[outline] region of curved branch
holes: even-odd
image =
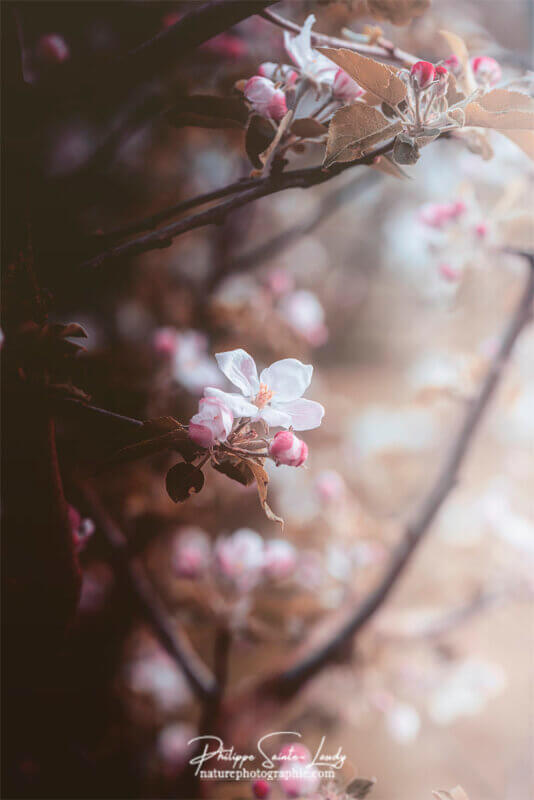
[[[304,652],[282,671],[262,682],[259,692],[286,698],[294,694],[302,685],[335,657],[365,625],[381,606],[397,583],[418,546],[422,541],[441,506],[456,483],[460,468],[490,400],[498,384],[505,365],[520,334],[532,317],[534,293],[534,256],[528,255],[529,267],[526,283],[518,304],[478,392],[470,403],[462,423],[431,489],[406,527],[403,537],[392,553],[389,564],[375,589],[356,608],[351,610],[333,633],[329,633],[326,641],[316,647],[304,646]]]
[[[203,700],[218,696],[219,691],[216,680],[208,668],[194,650],[186,634],[170,619],[165,607],[147,575],[143,565],[136,559],[129,556],[128,543],[124,535],[103,507],[95,491],[86,483],[80,490],[90,515],[104,535],[113,553],[116,568],[124,578],[132,593],[137,599],[142,612],[155,631],[166,650],[182,669],[196,695]]]
[[[368,57],[372,57],[381,61],[390,62],[409,67],[418,60],[415,56],[398,48],[391,42],[381,36],[376,45],[364,43],[318,33],[311,31],[311,39],[313,44],[348,49],[359,53]],[[270,10],[264,10],[260,13],[261,17],[284,30],[297,34],[302,30],[299,25],[289,21]]]
[[[324,183],[349,168],[360,165],[370,165],[379,156],[389,153],[393,147],[393,142],[389,141],[373,152],[354,161],[335,165],[326,170],[320,166],[301,169],[256,179],[253,186],[247,183],[247,188],[243,189],[240,181],[226,188],[235,196],[208,209],[177,221],[159,229],[111,247],[81,263],[80,268],[93,268],[110,259],[136,255],[154,249],[165,248],[171,245],[174,238],[186,232],[200,228],[210,224],[220,224],[230,212],[260,198],[292,188],[307,188]],[[205,202],[205,195],[194,199],[195,206]]]

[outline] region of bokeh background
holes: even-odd
[[[170,414],[185,422],[194,414],[204,385],[215,380],[213,353],[242,346],[264,365],[291,355],[315,366],[310,395],[327,408],[322,428],[305,436],[311,451],[306,469],[271,468],[270,505],[287,521],[283,536],[294,546],[295,563],[288,578],[255,588],[245,613],[255,621],[238,633],[230,649],[229,685],[270,670],[300,644],[311,626],[372,587],[407,518],[428,489],[522,288],[525,260],[499,250],[500,234],[510,216],[531,206],[533,171],[527,156],[498,134],[492,134],[493,159],[486,161],[453,140],[432,144],[404,182],[363,167],[348,171],[322,187],[284,192],[243,207],[220,224],[185,234],[166,248],[80,271],[79,245],[146,215],[250,174],[241,130],[171,126],[161,112],[162,99],[185,93],[228,94],[262,62],[283,59],[282,31],[254,16],[203,46],[167,80],[143,83],[126,108],[48,110],[48,124],[36,147],[44,198],[35,235],[44,258],[53,320],[81,323],[89,335],[71,378],[100,407],[140,419]],[[259,731],[298,730],[312,750],[324,734],[332,752],[340,745],[349,758],[342,777],[376,776],[375,800],[415,800],[460,782],[472,800],[529,800],[533,791],[533,559],[534,333],[530,327],[519,342],[496,398],[483,422],[457,484],[399,585],[341,662],[330,665],[262,724]],[[145,623],[114,571],[98,520],[82,551],[83,587],[77,622],[51,681],[35,664],[34,700],[16,726],[17,753],[9,771],[18,797],[188,797],[186,741],[198,730],[199,710],[187,682]],[[164,476],[174,459],[166,454],[109,469],[90,480],[103,505],[122,530],[175,621],[187,630],[197,651],[210,663],[215,622],[202,583],[177,578],[172,555],[192,525],[215,540],[245,526],[269,539],[280,538],[278,527],[263,516],[255,493],[210,470],[203,493],[176,506],[165,492]],[[7,3],[23,32],[25,78],[32,83],[60,78],[62,70],[100,64],[155,34],[194,3]],[[435,60],[448,56],[437,31],[447,28],[463,35],[472,52],[495,56],[510,81],[524,75],[532,60],[532,3],[527,0],[434,0],[430,11],[403,28],[379,23],[400,47]],[[59,423],[59,452],[69,500],[83,518],[92,519],[77,476],[106,450],[106,430],[71,419]],[[317,30],[332,34],[367,23],[349,4],[290,0],[274,10],[299,23],[315,12]],[[458,203],[462,211],[450,229],[437,232],[420,218],[430,203]],[[204,797],[252,797],[246,783],[201,786]],[[46,58],[42,36],[58,33],[69,50],[65,58]],[[291,157],[293,166],[320,163],[320,146]],[[281,246],[261,247],[286,231]]]

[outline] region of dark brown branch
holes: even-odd
[[[350,40],[318,33],[312,31],[311,40],[313,45],[348,49],[366,56],[385,62],[399,64],[409,67],[418,60],[415,56],[399,49],[390,41],[380,37],[376,45],[357,42]],[[299,25],[289,21],[270,10],[263,10],[260,15],[265,19],[275,25],[292,33],[298,34],[302,31]]]
[[[325,643],[311,649],[304,647],[305,654],[298,657],[284,670],[263,683],[261,691],[280,697],[289,697],[338,654],[356,633],[360,631],[381,606],[397,583],[418,546],[422,541],[441,506],[456,483],[459,469],[462,464],[489,402],[498,384],[504,367],[520,334],[532,317],[532,306],[534,295],[534,256],[527,256],[529,267],[526,283],[519,302],[478,392],[469,405],[463,421],[432,487],[406,528],[403,537],[393,552],[384,574],[376,587],[355,610],[350,611],[334,633],[329,635]]]
[[[302,237],[308,235],[331,216],[348,201],[359,192],[370,187],[379,178],[379,173],[370,170],[331,192],[322,199],[314,213],[306,220],[282,232],[258,247],[236,258],[229,266],[227,273],[233,273],[254,269],[268,260],[275,257]]]
[[[210,224],[220,224],[229,213],[257,199],[292,188],[307,188],[324,183],[349,168],[361,165],[369,165],[379,156],[389,153],[394,144],[390,141],[375,151],[352,162],[337,164],[327,170],[319,166],[286,172],[279,175],[270,175],[256,180],[253,186],[242,189],[239,181],[227,188],[232,190],[234,197],[207,209],[158,229],[111,247],[83,262],[80,266],[84,268],[94,268],[111,259],[136,255],[151,250],[171,246],[173,239],[186,232],[200,228]],[[200,205],[203,200],[202,196],[195,200],[195,205]]]
[[[89,93],[102,102],[102,98],[119,97],[137,86],[141,82],[145,83],[164,74],[172,67],[190,55],[200,45],[243,20],[262,11],[278,0],[247,0],[243,3],[232,0],[210,0],[187,12],[175,23],[121,57],[111,62],[94,66],[89,70],[85,64],[80,67],[76,65],[62,71],[61,79],[37,86],[37,91],[41,96],[62,99]]]
[[[94,489],[85,483],[81,488],[82,496],[88,512],[106,539],[112,551],[116,568],[123,578],[138,602],[140,609],[157,634],[162,644],[184,672],[193,690],[200,699],[205,700],[218,695],[218,687],[215,679],[207,667],[194,650],[187,636],[169,616],[166,609],[139,560],[130,557],[127,539],[103,507]]]

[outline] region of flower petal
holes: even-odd
[[[256,406],[246,400],[242,395],[235,393],[230,393],[224,392],[214,387],[206,387],[204,393],[206,397],[214,397],[222,401],[232,412],[235,418],[242,417],[255,417],[258,410]]]
[[[274,393],[274,403],[291,401],[301,397],[310,384],[313,372],[313,365],[305,365],[297,359],[289,358],[275,362],[269,367],[263,370],[260,376],[261,383],[265,383]]]
[[[313,429],[319,427],[325,413],[324,408],[319,402],[301,398],[288,402],[274,404],[276,409],[290,416],[293,429],[297,431]]]
[[[288,428],[291,426],[292,422],[291,416],[287,413],[271,406],[267,406],[261,410],[257,416],[262,419],[271,427],[277,427]]]
[[[230,381],[247,397],[255,397],[259,390],[259,385],[256,366],[254,360],[247,352],[242,349],[236,349],[236,350],[219,353],[215,355],[219,368]]]

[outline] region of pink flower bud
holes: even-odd
[[[458,281],[460,277],[460,274],[458,270],[454,268],[451,264],[447,263],[441,263],[438,268],[439,273],[443,278],[449,282],[453,283]]]
[[[444,61],[444,65],[447,70],[456,76],[460,75],[462,71],[462,66],[457,56],[453,54],[449,58]]]
[[[48,34],[41,37],[38,46],[38,53],[40,58],[44,61],[51,64],[60,64],[68,60],[70,56],[70,50],[64,38],[58,34]]]
[[[233,415],[229,408],[220,400],[214,397],[207,397],[200,400],[198,413],[191,418],[189,425],[189,436],[195,443],[205,448],[212,447],[216,441],[225,441],[233,426]]]
[[[464,214],[467,209],[466,203],[462,200],[458,200],[450,204],[450,214],[451,218],[456,219],[460,216]]]
[[[315,488],[319,497],[322,502],[327,503],[338,502],[344,495],[346,488],[343,477],[337,472],[333,470],[325,470],[318,475],[315,484]]]
[[[82,519],[82,518],[77,509],[69,505],[68,510],[69,521],[71,528],[73,542],[76,552],[79,553],[85,546],[88,540],[95,530],[95,524],[91,519],[87,518]]]
[[[195,579],[199,578],[207,572],[211,558],[211,547],[209,538],[203,529],[191,526],[180,530],[173,543],[172,552],[172,565],[175,575],[180,578]]]
[[[435,80],[435,68],[432,63],[425,61],[417,61],[412,67],[410,73],[413,82],[416,87],[420,89],[425,89]]]
[[[259,76],[254,76],[249,79],[245,85],[244,92],[245,97],[251,104],[254,111],[263,116],[271,118],[277,122],[284,116],[287,111],[286,101],[284,92],[280,89],[276,89],[274,83],[270,79]]]
[[[488,233],[488,227],[486,223],[483,222],[479,223],[475,226],[475,232],[477,236],[477,237],[482,238],[486,237]]]
[[[288,798],[296,798],[308,795],[316,790],[320,782],[320,777],[317,768],[311,762],[312,758],[308,749],[303,745],[297,743],[284,746],[278,756],[280,760],[280,785]]]
[[[243,528],[235,531],[232,535],[218,540],[214,547],[215,565],[218,574],[222,579],[231,584],[238,590],[243,592],[252,590],[260,581],[265,563],[264,542],[259,534],[249,528]]]
[[[305,442],[301,441],[292,431],[280,431],[274,437],[269,446],[269,453],[277,465],[283,464],[284,465],[297,467],[302,465],[306,460],[308,456],[308,448]]]
[[[166,327],[165,328],[161,328],[156,331],[153,338],[154,349],[161,354],[170,355],[174,353],[178,344],[176,332],[173,328]]]
[[[258,800],[263,800],[268,797],[271,791],[270,785],[267,781],[262,779],[258,779],[252,783],[252,792],[254,796]]]
[[[333,95],[338,99],[347,103],[352,102],[363,94],[363,90],[356,81],[353,80],[345,71],[340,68],[336,73],[333,81],[332,88]]]
[[[483,85],[487,84],[493,86],[501,80],[502,72],[500,65],[494,58],[487,56],[480,56],[472,59],[471,62],[471,66],[476,80],[479,85]]]
[[[273,268],[269,273],[267,277],[267,284],[272,293],[278,296],[286,294],[294,289],[294,279],[287,270],[280,268]]]
[[[291,576],[295,570],[297,562],[297,552],[291,543],[283,539],[275,539],[266,541],[264,553],[265,561],[264,571],[266,576],[273,580],[282,580]]]
[[[173,11],[165,14],[162,20],[163,28],[167,29],[168,28],[174,25],[180,20],[182,15],[180,13]]]
[[[281,65],[274,62],[263,62],[258,69],[258,74],[275,82],[279,82],[283,81],[288,84],[294,84],[298,77],[298,73],[291,67],[287,65]]]
[[[202,45],[203,49],[208,51],[215,55],[230,59],[238,59],[244,57],[247,53],[248,49],[245,41],[237,36],[229,33],[222,33],[217,36],[209,40]]]

